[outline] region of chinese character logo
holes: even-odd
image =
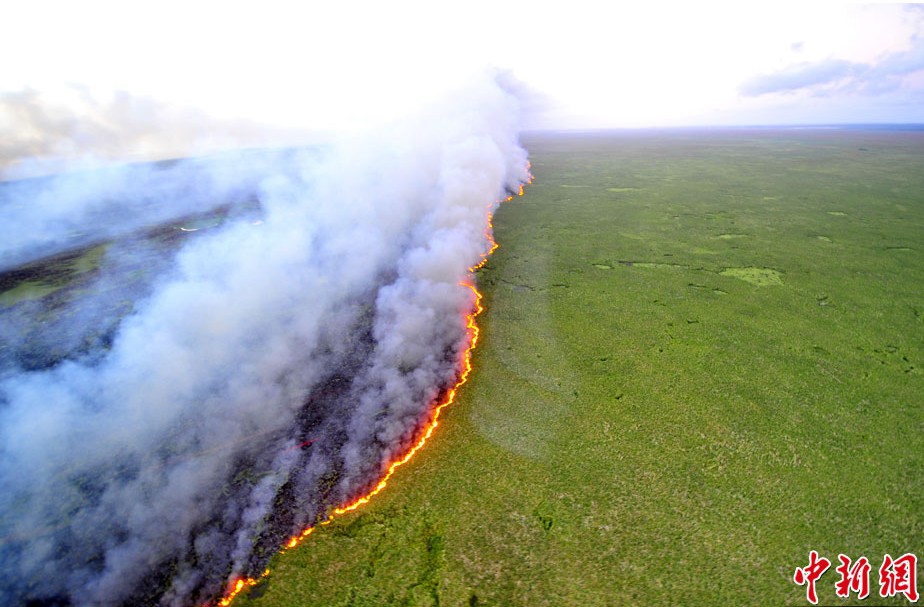
[[[806,597],[809,602],[816,605],[818,602],[815,584],[830,566],[830,561],[823,557],[819,558],[817,551],[811,550],[809,556],[809,564],[805,567],[796,569],[793,579],[796,584],[801,585],[806,585]]]
[[[916,588],[916,573],[917,559],[914,554],[907,553],[894,560],[889,554],[885,554],[882,566],[879,570],[880,582],[880,596],[889,597],[904,594],[909,601],[914,602],[918,601],[918,594]]]
[[[884,598],[903,595],[911,602],[917,602],[919,596],[916,587],[917,557],[911,553],[907,553],[895,559],[885,553],[879,573],[880,596]],[[836,597],[849,598],[853,592],[859,600],[867,598],[870,593],[869,579],[871,570],[871,562],[863,555],[855,561],[843,554],[838,554],[840,565],[834,569],[839,577],[834,586]],[[820,557],[814,549],[809,552],[809,562],[807,566],[795,569],[792,581],[801,586],[806,586],[806,600],[816,606],[818,602],[816,584],[832,564],[827,558]]]
[[[840,575],[840,580],[835,584],[836,596],[843,598],[849,598],[851,591],[856,593],[858,599],[865,599],[869,594],[869,575],[871,567],[867,557],[861,556],[851,567],[851,558],[839,553],[838,558],[842,564],[836,568],[836,572]]]

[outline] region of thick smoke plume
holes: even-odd
[[[5,305],[0,393],[0,599],[3,605],[196,605],[222,596],[230,579],[260,573],[272,552],[292,536],[374,484],[386,464],[414,439],[439,395],[454,384],[466,340],[465,316],[473,306],[473,291],[458,283],[489,248],[487,212],[527,177],[526,154],[517,142],[517,100],[491,79],[473,85],[418,118],[327,147],[201,163],[124,169],[146,175],[138,179],[118,170],[76,177],[30,200],[5,194],[3,206],[48,205],[48,217],[32,207],[15,211],[33,232],[0,252],[0,268],[17,268],[36,255],[93,245],[106,252],[80,288],[92,295],[48,295],[70,336],[54,355],[32,356],[29,349],[55,340],[28,322],[44,303],[31,298]],[[121,311],[103,318],[80,304],[89,298],[93,309]],[[126,290],[118,277],[146,275]],[[222,225],[196,229],[217,217]],[[128,309],[118,307],[129,294],[133,302]]]
[[[49,174],[81,167],[99,166],[117,160],[151,160],[181,157],[219,150],[245,147],[262,147],[318,140],[321,134],[303,129],[283,129],[242,119],[217,119],[196,108],[168,104],[156,99],[120,91],[101,93],[84,86],[72,83],[52,89],[31,89],[0,92],[0,178],[13,179]]]
[[[200,214],[229,205],[229,201],[254,201],[255,184],[286,160],[284,150],[275,152],[225,153],[179,161],[173,160],[154,163],[137,163],[64,173],[58,175],[17,180],[0,183],[0,204],[5,218],[0,225],[0,271],[46,256],[131,233],[143,228],[171,220]]]

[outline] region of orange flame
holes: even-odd
[[[469,289],[475,295],[474,309],[466,315],[466,329],[469,342],[461,357],[460,363],[461,371],[455,384],[435,407],[432,415],[422,434],[415,444],[399,458],[391,462],[382,478],[374,488],[364,495],[345,505],[334,509],[319,525],[328,525],[335,517],[352,511],[367,503],[376,495],[386,488],[388,481],[397,469],[407,463],[425,444],[439,424],[439,417],[442,410],[453,402],[459,388],[465,384],[472,369],[471,358],[478,341],[480,331],[475,321],[476,317],[485,309],[481,304],[482,296],[473,283],[473,274],[485,265],[489,257],[499,246],[493,238],[493,214],[488,210],[485,237],[491,246],[478,263],[469,268],[469,277],[458,284]],[[270,573],[268,567],[259,578],[240,578],[229,585],[229,590],[224,598],[218,603],[216,607],[227,607],[240,592],[255,585]],[[294,548],[315,531],[318,526],[311,526],[294,536],[285,544],[284,551]],[[521,184],[517,196],[524,195],[524,185],[532,182],[533,176],[529,173],[526,184]],[[513,201],[515,194],[506,197],[505,202]]]
[[[217,603],[217,607],[225,607],[229,606],[235,597],[246,588],[249,588],[255,585],[261,580],[268,576],[270,572],[269,568],[266,568],[259,578],[240,578],[232,583],[229,583],[229,590],[226,596]]]
[[[347,505],[335,509],[329,518],[351,511],[368,502],[386,487],[388,481],[396,469],[408,462],[414,455],[426,442],[439,424],[438,419],[443,408],[452,403],[459,387],[465,383],[472,369],[471,360],[471,354],[477,344],[479,333],[479,329],[475,322],[475,317],[484,310],[481,304],[482,296],[471,282],[464,281],[459,284],[470,289],[475,295],[475,310],[467,315],[467,330],[469,337],[469,344],[462,357],[462,370],[456,383],[447,393],[443,401],[435,407],[431,420],[419,440],[399,459],[391,463],[381,481],[370,492]]]

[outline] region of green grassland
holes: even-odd
[[[7,308],[24,301],[40,300],[57,291],[68,286],[78,278],[95,270],[106,252],[107,244],[102,244],[85,248],[40,261],[32,267],[28,266],[0,275],[0,308]]]
[[[871,598],[843,600],[834,596],[834,565],[818,585],[821,604],[908,604],[904,597],[879,600],[877,571],[883,556],[924,551],[924,133],[751,130],[535,137],[527,141],[536,178],[523,197],[503,206],[494,219],[499,248],[477,278],[485,293],[482,340],[474,356],[475,371],[429,443],[372,503],[319,529],[299,547],[273,559],[271,576],[234,602],[238,607],[401,605],[481,606],[606,605],[806,605],[805,590],[791,582],[795,568],[805,566],[812,548],[836,564],[838,552],[872,561]]]

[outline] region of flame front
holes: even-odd
[[[240,578],[229,584],[229,590],[225,597],[217,603],[217,607],[225,607],[229,606],[235,597],[246,588],[249,588],[255,585],[264,578],[269,575],[270,571],[267,567],[259,578]]]
[[[414,455],[426,442],[439,424],[438,418],[443,408],[452,403],[459,387],[465,383],[471,371],[471,354],[476,346],[478,339],[479,331],[474,318],[484,310],[481,304],[482,295],[471,282],[463,281],[459,285],[470,289],[475,295],[475,310],[467,315],[467,331],[469,344],[463,355],[461,364],[462,370],[456,383],[447,393],[444,399],[435,407],[432,418],[418,441],[400,458],[391,463],[381,481],[370,492],[347,505],[335,509],[329,517],[328,522],[335,516],[351,511],[368,502],[387,486],[387,481],[398,468],[408,462]]]
[[[466,328],[468,344],[460,359],[460,373],[454,386],[448,390],[442,400],[435,406],[432,416],[416,443],[401,456],[390,463],[383,477],[373,489],[349,503],[333,510],[319,525],[327,525],[337,516],[350,512],[369,502],[372,498],[386,488],[388,481],[396,470],[408,462],[425,444],[439,424],[439,417],[442,410],[453,402],[459,388],[466,383],[472,369],[471,358],[479,337],[479,329],[476,323],[476,318],[484,309],[481,304],[482,296],[474,284],[474,273],[485,265],[489,257],[498,247],[493,237],[493,214],[488,210],[485,237],[491,246],[478,263],[469,268],[469,276],[458,284],[471,290],[475,296],[474,309],[466,315]],[[259,578],[240,578],[229,585],[229,590],[224,598],[218,603],[216,607],[227,607],[242,591],[255,585],[269,574],[270,570],[266,569]],[[282,551],[294,548],[315,531],[318,526],[311,526],[289,539]],[[533,182],[531,173],[525,184],[521,184],[517,193],[506,198],[505,203],[523,195],[525,185]]]

